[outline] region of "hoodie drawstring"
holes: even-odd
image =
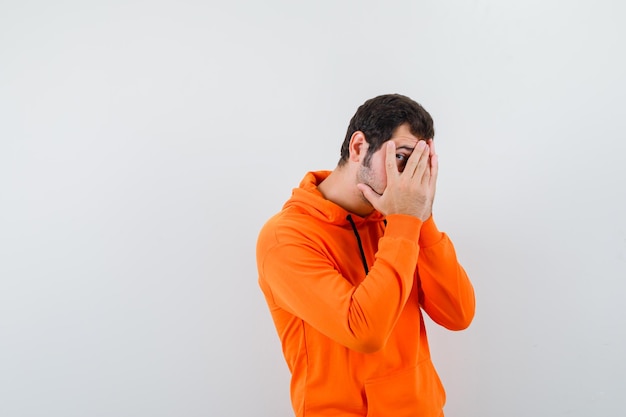
[[[347,215],[346,219],[350,222],[351,226],[357,240],[358,245],[363,265],[365,272],[366,276],[369,272],[369,270],[367,262],[360,237],[360,236],[351,215]]]

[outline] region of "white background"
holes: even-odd
[[[334,168],[349,119],[363,101],[381,93],[405,93],[425,106],[435,119],[441,169],[435,214],[439,227],[450,235],[477,291],[477,314],[470,329],[453,334],[428,323],[434,360],[448,392],[447,417],[550,416],[622,416],[626,414],[626,305],[626,163],[626,58],[626,7],[622,1],[491,0],[417,1],[216,2],[210,1],[82,1],[4,0],[0,2],[0,413],[3,417],[58,416],[291,416],[287,371],[275,331],[257,283],[255,256],[256,235],[264,221],[279,209],[306,171]]]

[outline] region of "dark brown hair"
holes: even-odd
[[[383,144],[390,139],[394,132],[400,125],[407,123],[412,134],[421,139],[429,139],[434,137],[434,129],[432,117],[421,105],[408,97],[398,94],[380,95],[368,100],[359,107],[350,121],[344,141],[341,148],[341,157],[339,161],[339,165],[346,163],[349,156],[349,145],[352,135],[357,131],[363,132],[369,147],[364,163],[368,165],[373,154],[380,149]]]

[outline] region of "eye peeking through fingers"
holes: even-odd
[[[396,156],[397,167],[399,172],[403,172],[404,169],[406,165],[409,155],[398,153]]]

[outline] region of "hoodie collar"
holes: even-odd
[[[285,203],[284,208],[293,207],[306,211],[310,215],[323,221],[342,226],[349,224],[346,216],[351,215],[352,219],[357,226],[364,223],[371,222],[379,222],[383,220],[382,213],[375,211],[365,217],[359,216],[344,209],[330,200],[325,199],[317,187],[332,171],[311,171],[306,174],[300,183],[298,188],[294,188],[290,199]]]

